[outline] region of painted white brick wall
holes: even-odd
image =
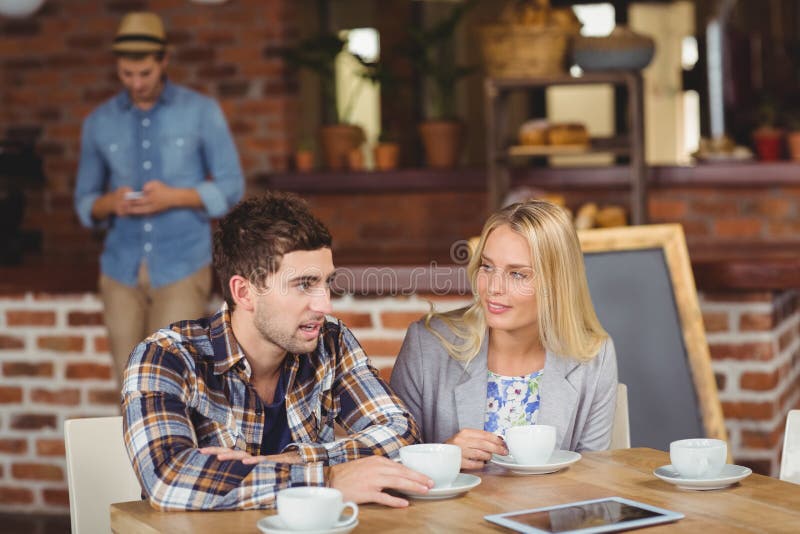
[[[782,444],[781,439],[771,448],[750,448],[743,440],[742,433],[748,431],[770,433],[780,430],[785,425],[786,413],[800,402],[800,388],[796,387],[800,373],[800,334],[800,311],[796,310],[767,331],[741,330],[740,325],[742,317],[748,314],[774,314],[797,297],[797,291],[786,291],[777,295],[773,302],[720,302],[706,299],[700,294],[700,307],[704,313],[725,314],[727,318],[727,331],[707,333],[707,344],[738,345],[749,343],[766,343],[772,346],[774,357],[767,360],[740,360],[728,359],[711,361],[714,373],[725,377],[725,386],[719,395],[721,402],[734,402],[773,403],[777,408],[771,419],[759,420],[747,420],[726,418],[726,425],[729,435],[729,443],[733,457],[750,459],[770,462],[770,473],[776,476],[779,469],[779,454]],[[749,372],[772,373],[784,367],[788,367],[788,374],[780,378],[777,388],[766,391],[755,391],[740,387],[742,375]],[[796,333],[790,343],[780,350],[781,336]],[[781,407],[781,400],[785,395],[787,399]]]

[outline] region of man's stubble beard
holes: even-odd
[[[297,354],[302,354],[309,353],[316,349],[319,342],[319,337],[311,341],[306,341],[298,339],[294,337],[298,330],[296,327],[291,333],[283,331],[264,313],[263,308],[257,309],[253,320],[255,327],[264,340],[283,349],[288,353]]]

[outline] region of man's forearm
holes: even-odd
[[[203,208],[204,206],[202,199],[196,189],[192,188],[172,188],[171,197],[171,206],[175,208]]]
[[[103,220],[114,214],[116,210],[116,196],[115,192],[108,192],[97,198],[92,206],[91,213],[92,218],[98,221]]]

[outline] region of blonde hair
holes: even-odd
[[[480,238],[466,269],[471,282],[474,302],[466,308],[443,313],[431,312],[425,316],[425,326],[440,340],[451,357],[462,362],[469,362],[477,355],[486,335],[487,325],[483,310],[477,294],[477,278],[486,241],[493,230],[504,225],[527,240],[531,253],[531,264],[535,273],[534,284],[538,314],[539,333],[543,346],[549,351],[581,361],[588,361],[596,355],[608,335],[599,322],[590,297],[579,240],[568,214],[564,209],[545,201],[533,200],[512,204],[492,214],[485,223]],[[456,337],[455,342],[449,341],[431,326],[432,319],[440,319]]]

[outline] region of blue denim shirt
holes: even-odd
[[[235,145],[220,107],[214,100],[184,87],[166,81],[158,102],[147,112],[134,106],[127,91],[123,91],[100,106],[85,119],[82,130],[81,151],[74,202],[81,223],[88,228],[108,228],[100,264],[102,273],[126,285],[135,286],[140,262],[146,261],[152,287],[160,287],[185,278],[211,262],[210,219],[224,215],[243,196],[244,180]],[[91,217],[92,204],[104,193],[126,185],[137,191],[149,180],[159,180],[172,187],[197,189],[205,209],[177,208],[146,216],[113,216],[102,222]]]

